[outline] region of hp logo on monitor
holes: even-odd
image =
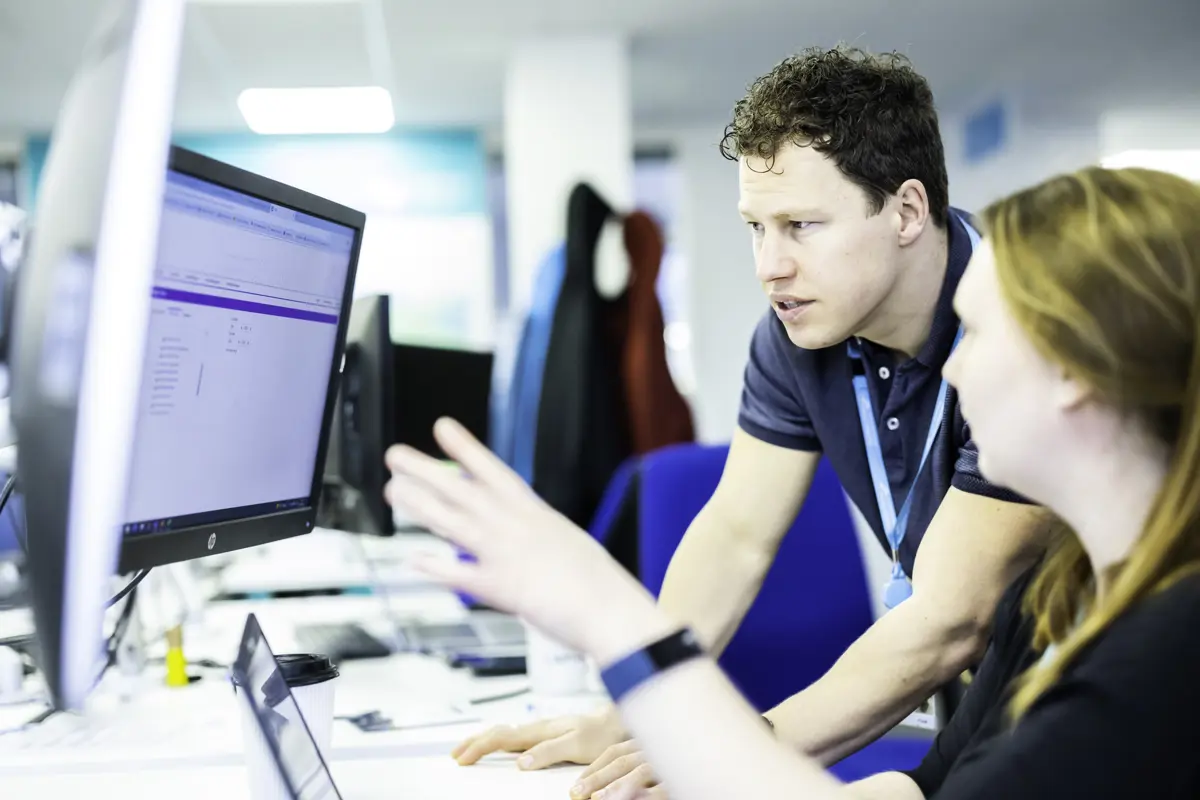
[[[208,538],[207,545],[207,549],[211,551],[214,549],[216,542],[216,536],[215,532],[210,534]]]

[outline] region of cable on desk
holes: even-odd
[[[0,736],[21,733],[29,729],[38,725],[58,713],[58,709],[51,707],[43,710],[29,720],[19,725],[6,729],[0,730]]]
[[[15,471],[8,476],[2,489],[0,489],[0,511],[2,511],[14,489],[16,481],[16,474]]]
[[[15,470],[7,476],[7,478],[2,489],[0,489],[0,514],[4,513],[7,508],[8,501],[15,488],[17,477]],[[27,534],[23,525],[18,526],[14,518],[13,523],[13,529],[14,537],[17,541],[24,555],[28,557],[28,549]],[[22,530],[18,533],[19,526]]]
[[[105,671],[116,663],[117,654],[121,641],[128,631],[136,599],[136,592],[137,584],[134,582],[122,592],[129,596],[110,634],[106,650],[107,654],[105,664],[100,672],[101,678]]]
[[[128,584],[107,603],[106,608],[110,608],[117,603],[127,595],[131,593],[150,571],[150,568],[146,568],[139,571]]]

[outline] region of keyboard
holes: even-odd
[[[335,664],[345,660],[378,658],[390,656],[392,651],[389,646],[355,623],[338,623],[334,624],[310,624],[297,627],[295,633],[296,638],[302,649],[311,654],[327,655]]]

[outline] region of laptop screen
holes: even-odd
[[[238,656],[233,669],[238,694],[249,704],[278,767],[282,779],[294,800],[341,800],[336,787],[291,691],[284,680],[274,655],[255,617],[252,613],[247,619]]]

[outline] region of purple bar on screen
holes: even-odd
[[[153,298],[275,316],[329,324],[337,324],[337,316],[306,310],[272,305],[155,286],[153,290]]]

